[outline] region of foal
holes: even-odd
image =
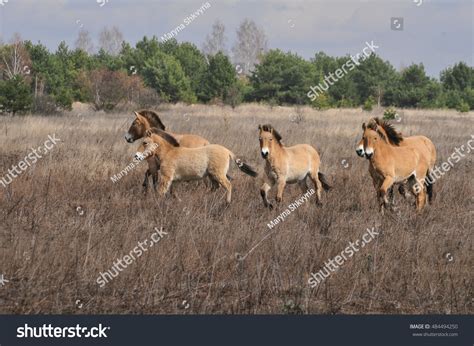
[[[380,209],[383,215],[385,208],[389,206],[389,202],[387,197],[387,193],[394,183],[398,183],[407,181],[409,189],[416,198],[416,208],[419,213],[426,204],[426,195],[425,188],[417,189],[416,186],[423,186],[423,182],[429,171],[429,159],[414,148],[410,147],[394,146],[390,144],[386,136],[379,125],[375,125],[373,129],[368,127],[364,123],[362,127],[364,131],[363,136],[363,148],[366,158],[370,160],[371,168],[382,181],[377,192],[380,203]]]
[[[311,146],[307,144],[300,144],[290,147],[286,147],[281,143],[282,137],[270,124],[258,126],[261,155],[266,161],[265,168],[265,172],[268,182],[264,182],[260,189],[260,193],[262,197],[265,207],[272,209],[273,205],[268,200],[268,192],[276,183],[277,187],[277,192],[276,201],[281,202],[286,183],[298,183],[304,193],[307,189],[306,178],[309,177],[315,186],[317,203],[321,204],[321,189],[328,190],[331,188],[327,182],[324,175],[319,171],[320,163],[320,158],[318,152]]]
[[[227,191],[226,199],[228,204],[231,202],[232,185],[226,176],[229,168],[229,161],[232,159],[237,165],[240,170],[254,178],[257,174],[254,169],[240,160],[228,149],[220,145],[212,144],[203,147],[195,148],[188,148],[181,146],[177,140],[167,132],[162,131],[158,131],[145,138],[143,142],[135,156],[138,159],[144,159],[148,158],[143,154],[153,145],[157,145],[154,153],[158,158],[160,162],[160,170],[159,195],[164,196],[174,181],[185,181],[202,179],[207,176],[213,181],[224,187]]]

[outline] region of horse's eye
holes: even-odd
[[[272,141],[274,139],[271,138],[268,140]]]

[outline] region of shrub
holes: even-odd
[[[396,119],[397,113],[396,109],[392,107],[388,107],[390,108],[385,109],[383,119],[388,120],[392,120]]]
[[[457,106],[459,107],[455,108],[460,112],[464,113],[465,112],[469,112],[470,108],[469,104],[467,102],[463,101]]]
[[[374,102],[373,98],[371,97],[369,97],[364,103],[362,109],[369,112],[373,110]]]

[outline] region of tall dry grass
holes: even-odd
[[[378,214],[374,191],[365,160],[357,157],[354,150],[361,133],[361,123],[372,115],[380,115],[381,109],[370,114],[350,109],[318,112],[308,108],[268,107],[247,105],[236,108],[179,105],[160,109],[163,121],[174,131],[196,133],[229,148],[260,169],[264,163],[259,155],[257,124],[270,122],[281,133],[286,144],[309,143],[317,147],[322,159],[322,168],[335,189],[323,195],[324,206],[317,207],[312,199],[294,212],[269,235],[266,224],[302,194],[298,186],[287,186],[282,204],[272,212],[263,208],[256,181],[235,169],[231,171],[234,192],[232,204],[226,208],[223,188],[213,193],[201,183],[182,183],[176,190],[181,200],[174,198],[159,199],[153,192],[143,197],[141,186],[145,165],[141,165],[115,184],[109,179],[130,163],[139,143],[129,144],[122,138],[132,119],[130,114],[82,114],[78,116],[0,118],[0,178],[33,148],[43,144],[49,134],[55,133],[63,141],[5,189],[0,186],[0,272],[8,281],[0,290],[0,313],[238,313],[251,314],[274,313],[441,313],[472,313],[472,215],[473,209],[472,156],[468,155],[435,184],[436,201],[420,215],[416,215],[411,201],[405,203],[397,193],[396,198],[400,213],[382,217]],[[423,133],[432,139],[438,150],[438,163],[442,162],[474,133],[472,113],[463,115],[450,111],[412,111],[403,111],[401,122],[395,125],[406,135]],[[313,290],[308,284],[309,276],[372,227],[379,229],[380,235]],[[116,259],[124,256],[153,232],[154,227],[162,228],[169,234],[101,289],[96,282],[99,273],[110,269]],[[238,260],[267,235],[264,240],[242,261]]]

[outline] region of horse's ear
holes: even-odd
[[[151,137],[151,136],[153,132],[153,131],[151,128],[145,131],[145,136],[147,137]]]
[[[137,118],[138,118],[140,114],[136,111],[134,111],[134,113],[136,117]]]
[[[366,130],[366,126],[365,121],[362,125],[362,129],[365,131]]]

